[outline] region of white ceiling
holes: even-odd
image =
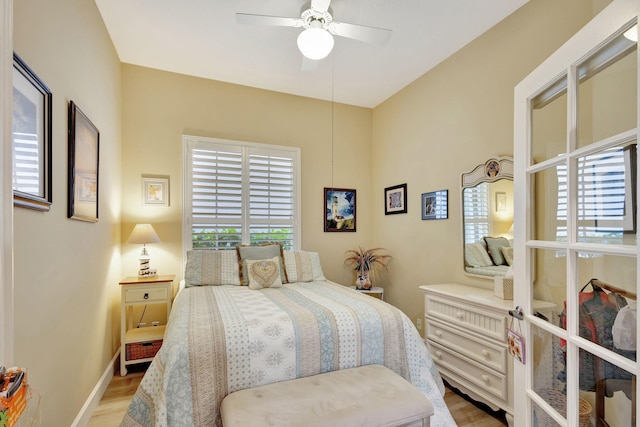
[[[146,67],[286,93],[366,107],[375,107],[522,6],[528,0],[332,0],[331,7],[335,21],[392,29],[392,38],[384,45],[374,45],[335,36],[335,47],[330,56],[319,62],[316,71],[301,71],[302,56],[295,45],[300,28],[241,25],[236,23],[235,12],[298,18],[306,0],[95,0],[122,62]]]

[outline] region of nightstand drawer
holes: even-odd
[[[482,366],[476,362],[454,353],[448,349],[428,340],[428,345],[434,361],[438,365],[445,369],[448,373],[458,377],[466,382],[486,391],[505,401],[508,399],[508,377],[504,375]]]
[[[452,324],[459,328],[474,332],[478,334],[482,337],[490,337],[502,342],[506,342],[507,317],[507,312],[491,312],[485,307],[478,307],[471,305],[449,298],[442,298],[438,296],[431,295],[427,295],[425,302],[425,312],[429,318],[435,318],[445,323]]]
[[[486,340],[481,340],[450,327],[431,320],[427,320],[426,325],[426,337],[430,340],[446,347],[458,353],[463,354],[472,359],[480,363],[501,373],[507,373],[507,350],[505,346],[499,346],[491,344]]]
[[[147,288],[145,289],[130,289],[125,291],[125,303],[142,302],[162,301],[168,299],[167,290],[165,286],[164,288],[152,289]]]

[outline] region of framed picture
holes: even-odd
[[[12,133],[13,193],[14,205],[42,211],[49,211],[52,201],[52,93],[46,86],[18,55],[14,53],[13,58],[13,116]]]
[[[422,220],[448,219],[448,190],[440,190],[435,192],[423,193],[421,197],[422,215]]]
[[[396,186],[385,188],[384,192],[385,202],[385,215],[407,213],[407,183]]]
[[[99,164],[99,131],[88,118],[77,106],[74,102],[70,101],[69,105],[68,122],[69,127],[68,150],[68,218],[91,222],[98,222],[98,198],[99,182],[98,178]]]
[[[356,189],[324,188],[324,196],[323,203],[325,207],[324,222],[324,232],[356,232]]]
[[[507,197],[506,192],[496,192],[495,195],[495,201],[496,211],[499,212],[505,212],[507,209]]]
[[[148,206],[169,206],[169,176],[160,176],[142,175],[142,204]]]

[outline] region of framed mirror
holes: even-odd
[[[483,278],[491,279],[496,276],[505,276],[513,262],[513,219],[514,215],[513,170],[513,159],[509,157],[490,158],[484,163],[477,166],[470,172],[462,174],[462,218],[463,240],[463,265],[466,273],[472,275]]]

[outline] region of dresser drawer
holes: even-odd
[[[480,363],[501,373],[507,373],[507,349],[506,344],[501,345],[490,343],[487,339],[483,340],[473,337],[468,334],[432,320],[426,320],[426,335],[428,339],[452,350],[457,353],[460,353]]]
[[[435,363],[443,368],[471,385],[488,392],[506,402],[508,399],[508,378],[505,374],[498,373],[481,365],[480,364],[455,353],[445,347],[428,340],[428,346]]]
[[[166,286],[165,288],[149,289],[150,288],[142,289],[130,289],[125,291],[125,303],[142,302],[149,302],[167,300],[168,296]]]
[[[429,319],[436,319],[448,324],[452,324],[461,329],[472,331],[478,334],[482,337],[488,337],[493,338],[501,342],[506,342],[507,316],[507,312],[493,312],[481,307],[477,307],[454,299],[441,297],[433,294],[427,294],[425,300],[425,313]]]

